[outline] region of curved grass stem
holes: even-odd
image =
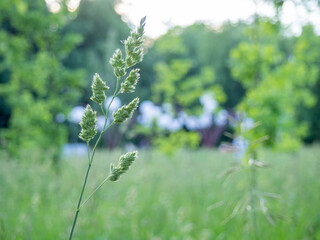
[[[69,237],[69,240],[73,239],[72,238],[75,227],[77,221],[78,215],[80,211],[80,206],[84,191],[87,181],[91,167],[92,163],[90,159],[89,148],[89,143],[87,143],[87,147],[89,162],[88,166],[84,180],[80,195],[78,202],[76,211],[73,222],[71,230]]]
[[[106,110],[106,112],[104,112],[101,104],[100,106],[104,115],[105,115],[105,122],[102,130],[96,142],[92,151],[91,157],[90,158],[89,146],[89,142],[87,142],[88,159],[89,161],[88,167],[86,173],[82,187],[76,210],[72,226],[69,237],[69,240],[71,240],[73,235],[74,230],[76,225],[78,216],[80,211],[83,194],[87,183],[87,181],[90,171],[94,156],[98,145],[104,132],[106,132],[114,123],[114,121],[106,127],[108,119],[108,117],[109,109],[114,99],[117,95],[119,92],[119,84],[120,78],[117,78],[116,87],[112,99],[109,104]],[[93,197],[91,196],[99,189],[96,189],[90,196],[89,198]],[[86,202],[90,199],[88,199],[84,202]],[[100,188],[102,185],[98,187]]]

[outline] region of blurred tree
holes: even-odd
[[[315,32],[313,27],[310,25],[304,26],[301,35],[297,37],[291,36],[284,32],[288,30],[282,26],[280,20],[280,16],[282,12],[283,5],[290,0],[260,0],[266,2],[270,2],[276,10],[276,16],[273,21],[269,20],[269,29],[276,28],[279,34],[269,34],[273,39],[272,44],[269,37],[267,41],[265,41],[266,25],[267,21],[265,23],[263,39],[259,39],[260,42],[264,41],[264,43],[269,42],[269,45],[276,45],[284,60],[293,60],[300,63],[310,71],[311,78],[307,81],[305,81],[304,90],[309,93],[305,97],[309,103],[312,94],[313,104],[305,104],[297,103],[295,110],[295,120],[300,124],[305,126],[304,132],[302,135],[305,142],[310,143],[316,140],[320,141],[320,122],[319,118],[320,110],[320,73],[317,69],[319,65],[320,59],[319,52],[314,50],[319,48],[320,38]],[[295,0],[297,1],[290,1],[300,8],[303,7],[308,11],[314,11],[315,2],[320,8],[320,0]]]
[[[297,37],[289,36],[284,34],[280,34],[277,36],[278,44],[282,50],[284,50],[286,58],[293,59],[307,65],[311,72],[312,78],[306,82],[305,88],[313,95],[314,101],[313,106],[301,104],[299,104],[295,110],[296,112],[296,117],[298,122],[307,125],[307,129],[305,129],[304,138],[305,142],[309,143],[320,140],[320,122],[319,118],[320,110],[320,73],[317,69],[319,65],[320,59],[319,52],[314,50],[319,48],[320,38],[318,34],[316,34],[312,25],[307,25],[303,27],[301,35]],[[299,7],[303,7],[308,11],[314,11],[314,2],[320,7],[320,0],[297,0],[292,2]],[[281,24],[279,18],[284,3],[289,2],[289,0],[263,0],[267,2],[272,2],[276,10],[277,15],[276,16],[278,22],[278,26],[281,27]],[[282,28],[282,32],[287,29]]]
[[[1,109],[1,128],[0,137],[0,145],[13,155],[27,156],[25,154],[37,152],[46,159],[53,157],[56,161],[59,156],[61,145],[67,141],[67,132],[65,127],[58,122],[63,120],[63,114],[58,120],[57,115],[61,113],[65,114],[78,98],[80,89],[83,85],[83,75],[81,71],[75,70],[68,70],[62,62],[68,55],[74,46],[81,41],[81,36],[74,34],[62,34],[62,29],[70,19],[71,14],[66,9],[64,2],[60,2],[60,11],[56,13],[50,13],[44,0],[1,0],[0,5],[0,85]]]
[[[246,28],[246,24],[242,23],[235,24],[227,23],[217,29],[213,29],[206,25],[201,23],[197,23],[187,27],[176,27],[170,30],[164,35],[153,41],[147,42],[147,50],[146,59],[141,66],[144,75],[142,76],[139,96],[144,100],[151,99],[160,105],[166,102],[173,106],[176,117],[183,112],[192,115],[200,115],[203,110],[199,100],[200,96],[206,93],[210,94],[226,108],[231,109],[240,101],[244,93],[244,90],[239,82],[235,81],[231,75],[229,63],[229,51],[233,48],[241,41],[247,38],[244,32]],[[223,131],[214,126],[201,132],[203,143],[208,146],[212,146],[216,144]],[[175,135],[170,139],[170,133],[160,134],[163,137],[169,137],[170,140],[180,136],[187,138],[188,132],[184,131]],[[195,139],[200,138],[189,137],[194,146]],[[208,135],[216,137],[205,140]],[[146,130],[144,129],[142,134],[146,135]],[[158,144],[163,141],[157,141]]]
[[[178,27],[173,29],[163,36],[155,40],[149,49],[146,58],[141,67],[145,73],[141,80],[142,87],[145,89],[143,99],[151,99],[152,94],[146,89],[150,89],[152,84],[157,81],[157,73],[154,68],[157,62],[169,63],[175,59],[187,59],[192,60],[192,68],[188,74],[190,75],[201,72],[201,68],[211,69],[214,73],[215,84],[222,86],[224,92],[228,96],[222,106],[226,108],[231,109],[238,103],[244,94],[244,90],[238,82],[234,80],[231,74],[229,63],[229,52],[241,41],[248,39],[244,33],[247,24],[241,23],[235,24],[226,23],[218,29],[213,29],[203,23],[198,23],[184,28]]]
[[[210,95],[219,102],[225,102],[225,95],[221,86],[215,82],[215,72],[212,64],[205,54],[210,43],[204,44],[207,40],[206,34],[210,32],[202,23],[185,28],[177,27],[172,29],[167,33],[155,41],[153,47],[149,51],[147,58],[153,58],[154,81],[151,86],[152,91],[152,95],[151,99],[156,103],[160,105],[168,102],[172,107],[172,117],[181,117],[183,114],[200,116],[203,112],[203,107],[200,101],[200,97],[205,94]],[[188,132],[184,130],[177,132],[160,134],[160,137],[153,142],[162,149],[167,149],[171,138],[175,141],[180,137],[184,138],[177,147],[178,148],[189,146],[196,146],[201,138],[194,132]],[[198,53],[197,46],[203,46],[199,49],[204,55]],[[200,35],[199,39],[195,40],[189,39]],[[164,143],[163,138],[166,138],[166,144],[159,144]],[[172,148],[171,150],[166,152],[172,152]]]
[[[320,52],[314,49],[320,49],[320,36],[316,34],[312,25],[308,25],[303,28],[302,35],[296,38],[296,43],[295,54],[298,61],[303,63],[308,66],[309,70],[311,68],[315,75],[316,81],[314,84],[309,84],[308,89],[312,93],[315,98],[315,104],[311,108],[307,108],[302,105],[299,106],[298,111],[298,117],[299,121],[308,123],[309,130],[305,137],[305,141],[310,142],[316,141],[314,140],[320,141],[320,84],[320,73],[319,69],[320,59]]]
[[[87,103],[91,95],[90,85],[92,81],[92,76],[98,72],[102,78],[106,80],[109,85],[115,84],[111,81],[113,78],[113,70],[109,63],[109,60],[112,55],[115,48],[120,48],[121,46],[120,40],[124,40],[130,30],[127,25],[121,20],[121,16],[116,13],[114,8],[116,1],[114,0],[97,0],[93,1],[89,0],[82,0],[79,7],[76,18],[65,27],[64,32],[78,34],[83,37],[83,41],[73,49],[69,55],[64,61],[65,65],[71,69],[82,68],[86,71],[86,91],[82,96],[82,102]]]
[[[316,65],[310,65],[304,56],[305,50],[298,46],[302,44],[300,39],[294,45],[290,55],[286,55],[280,48],[278,37],[281,33],[278,23],[273,23],[267,20],[257,19],[255,33],[259,32],[259,38],[254,38],[253,42],[244,42],[239,44],[237,48],[232,51],[231,56],[232,73],[236,79],[243,84],[247,91],[246,96],[237,108],[255,121],[261,124],[253,133],[252,140],[266,135],[269,137],[266,143],[277,148],[287,150],[295,150],[299,145],[302,137],[306,135],[307,131],[307,126],[305,122],[298,121],[297,109],[302,106],[311,108],[315,103],[315,99],[309,88],[314,86],[318,72]]]
[[[185,148],[190,150],[191,149],[196,149],[199,145],[200,139],[201,141],[199,134],[196,132],[188,132],[184,130],[181,130],[176,132],[172,133],[167,136],[159,137],[159,135],[156,139],[155,137],[154,144],[159,150],[168,155],[172,155],[178,150],[176,149],[181,149]]]
[[[241,99],[245,92],[241,85],[232,77],[229,62],[230,51],[240,42],[246,40],[245,29],[247,28],[247,24],[241,23],[233,24],[228,22],[216,29],[210,27],[203,24],[195,24],[187,28],[180,34],[188,50],[188,56],[193,59],[196,67],[207,66],[212,68],[215,73],[215,83],[222,87],[227,97],[226,100],[222,104],[223,108],[232,109]]]

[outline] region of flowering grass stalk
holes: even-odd
[[[143,57],[143,50],[142,45],[144,41],[144,30],[146,17],[141,19],[140,24],[136,31],[132,31],[128,38],[123,42],[125,49],[125,57],[124,59],[120,49],[117,49],[110,60],[116,79],[116,86],[111,101],[104,112],[103,104],[106,99],[106,95],[105,91],[110,89],[97,73],[94,75],[92,85],[92,96],[90,99],[100,105],[101,112],[105,116],[105,120],[103,128],[98,137],[90,154],[89,142],[97,135],[97,122],[96,113],[88,103],[85,109],[84,114],[80,123],[81,129],[79,136],[79,138],[87,143],[88,159],[88,165],[81,190],[74,218],[69,236],[69,240],[72,239],[79,213],[84,204],[91,198],[96,191],[100,189],[102,185],[108,181],[117,181],[123,173],[125,173],[130,167],[137,157],[138,152],[136,151],[127,153],[121,156],[117,166],[110,164],[110,173],[96,189],[91,193],[87,199],[82,202],[83,196],[96,150],[102,136],[112,125],[122,123],[131,118],[134,111],[138,106],[139,102],[139,97],[132,100],[128,105],[124,105],[112,114],[113,118],[109,125],[107,125],[109,118],[109,109],[115,97],[122,93],[129,93],[134,92],[137,83],[140,77],[139,70],[138,68],[132,69],[127,77],[122,81],[127,73],[126,71],[131,67],[142,61]]]
[[[274,220],[270,213],[271,211],[268,206],[268,200],[276,200],[279,198],[276,194],[262,191],[258,189],[258,176],[260,169],[271,167],[269,164],[258,160],[258,153],[264,141],[268,140],[268,136],[263,136],[257,137],[255,130],[259,125],[259,123],[252,123],[251,126],[246,126],[245,122],[240,120],[239,122],[231,119],[235,128],[235,135],[228,133],[225,135],[239,143],[232,145],[225,143],[221,148],[224,152],[241,153],[236,155],[240,157],[234,166],[225,171],[220,177],[226,177],[241,171],[247,177],[245,187],[240,194],[242,195],[238,200],[230,216],[223,221],[223,225],[228,222],[238,214],[243,214],[247,212],[250,219],[251,227],[252,230],[250,239],[260,239],[260,234],[258,226],[258,220],[257,213],[262,213],[273,226]]]

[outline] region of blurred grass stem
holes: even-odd
[[[251,210],[252,225],[253,231],[254,239],[258,240],[258,229],[256,213],[255,199],[256,183],[256,170],[254,166],[250,166],[249,172],[250,170],[249,178],[250,178],[249,182],[250,194],[250,204],[252,209]]]

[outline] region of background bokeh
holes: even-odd
[[[76,239],[320,239],[319,189],[320,163],[319,145],[320,133],[320,0],[190,1],[184,1],[74,0],[66,1],[46,0],[0,0],[0,239],[66,239],[86,162],[86,145],[78,137],[80,130],[79,124],[86,104],[90,102],[92,77],[97,72],[113,91],[116,82],[109,61],[116,48],[122,48],[122,43],[141,18],[147,16],[144,59],[139,65],[141,76],[135,93],[118,96],[111,106],[111,113],[138,96],[142,102],[132,118],[123,125],[113,126],[103,137],[99,150],[96,169],[90,187],[94,187],[108,171],[108,165],[120,156],[120,150],[141,149],[141,156],[137,164],[123,181],[105,187],[82,214]],[[254,177],[254,184],[250,183],[250,165],[267,168]],[[104,116],[98,114],[98,131],[103,129]],[[111,100],[109,92],[105,108]],[[259,194],[252,189],[261,189]]]

